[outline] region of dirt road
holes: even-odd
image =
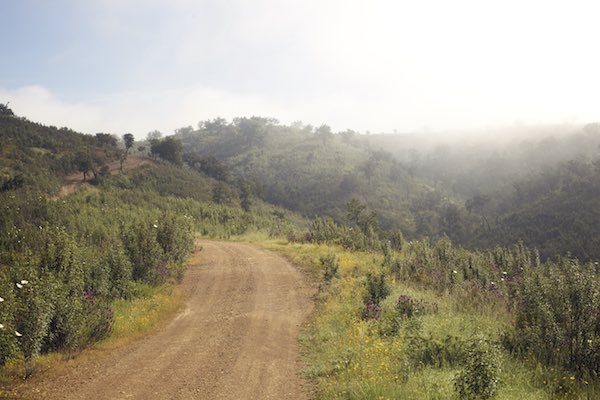
[[[125,348],[117,350],[102,359],[80,363],[59,376],[32,381],[25,386],[24,398],[41,399],[306,399],[312,396],[301,379],[297,338],[301,324],[311,310],[311,289],[300,272],[278,255],[243,244],[202,241],[201,264],[190,267],[184,279],[183,287],[189,296],[186,309],[157,332]]]

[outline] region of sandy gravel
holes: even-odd
[[[75,363],[56,376],[47,376],[35,378],[17,390],[23,398],[41,399],[311,399],[310,391],[301,378],[297,338],[300,326],[312,309],[311,295],[312,290],[301,273],[279,255],[243,244],[223,242],[202,241],[201,264],[190,267],[184,280],[183,287],[189,297],[185,310],[161,329],[145,338],[100,359]]]

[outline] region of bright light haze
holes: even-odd
[[[516,123],[586,123],[600,120],[600,53],[598,49],[600,4],[596,1],[497,1],[267,0],[163,0],[21,0],[3,2],[0,14],[0,102],[9,102],[16,114],[47,124],[70,127],[83,132],[134,133],[139,139],[155,128],[168,135],[175,129],[219,116],[227,118],[256,115],[276,118],[285,124],[297,120],[316,125],[327,123],[335,130],[351,129],[378,132],[479,128]]]

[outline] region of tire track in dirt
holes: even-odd
[[[312,309],[312,289],[301,273],[281,257],[274,253],[243,244],[224,242],[202,241],[201,264],[189,266],[182,286],[188,297],[186,309],[159,331],[125,348],[117,350],[102,359],[79,363],[59,376],[47,377],[27,383],[18,391],[26,398],[59,399],[291,399],[307,399],[311,397],[309,388],[299,375],[301,369],[297,339],[301,325]]]

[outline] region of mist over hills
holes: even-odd
[[[220,119],[202,122],[198,130],[188,129],[177,134],[189,159],[212,157],[227,168],[233,176],[251,181],[258,196],[265,200],[299,212],[308,217],[327,215],[341,222],[346,221],[345,205],[351,198],[358,198],[377,214],[382,229],[400,229],[406,236],[414,238],[427,236],[433,239],[446,235],[456,242],[466,246],[475,247],[514,243],[520,240],[530,246],[539,248],[545,258],[569,252],[583,258],[598,258],[594,237],[598,206],[595,166],[599,155],[600,125],[519,127],[481,136],[470,135],[432,138],[418,135],[362,135],[352,131],[333,133],[326,125],[316,128],[300,124],[286,126],[269,119],[253,117],[235,119],[230,122]]]
[[[229,121],[219,118],[201,122],[198,129],[183,127],[167,138],[181,144],[178,162],[165,162],[160,173],[151,172],[153,167],[147,167],[134,174],[126,185],[144,185],[161,193],[233,205],[239,203],[242,192],[310,218],[325,216],[341,223],[348,223],[347,202],[356,198],[375,214],[379,229],[383,231],[399,230],[408,238],[428,237],[434,240],[445,235],[457,243],[469,247],[490,247],[523,241],[528,246],[539,248],[544,257],[570,253],[584,259],[599,259],[597,227],[600,220],[598,165],[600,138],[600,125],[571,126],[567,125],[512,129],[503,135],[433,136],[379,134],[363,135],[350,130],[335,133],[327,126],[314,127],[297,123],[287,126],[269,118],[251,117]],[[2,143],[2,189],[7,191],[36,186],[50,193],[58,190],[62,176],[81,170],[82,156],[89,162],[90,176],[100,179],[101,166],[120,158],[119,138],[108,134],[82,135],[68,129],[48,127],[11,115],[5,109],[0,136]],[[158,138],[136,144],[132,151],[140,156],[158,159],[162,156],[153,152],[152,141],[167,140]]]

